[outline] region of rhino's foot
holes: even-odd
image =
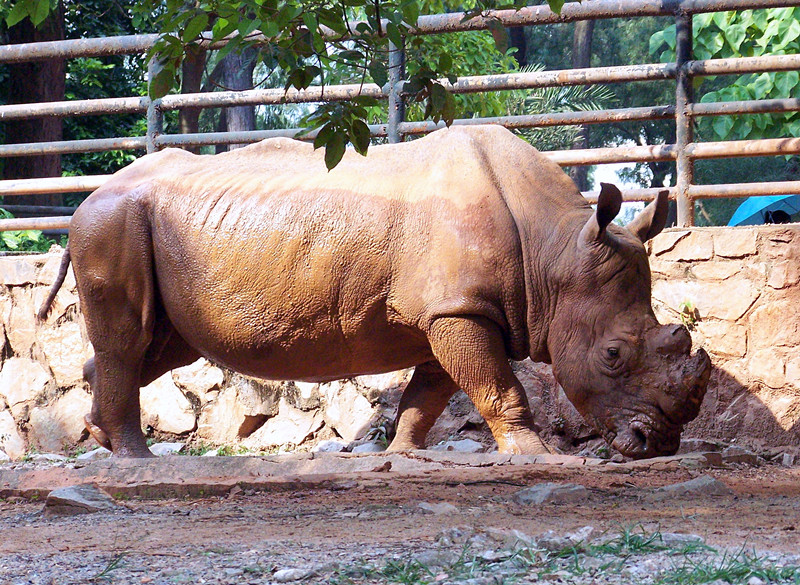
[[[513,454],[538,455],[551,454],[559,452],[554,447],[547,445],[535,432],[525,432],[523,433],[506,433],[496,438],[498,443],[498,451],[502,453]]]
[[[395,438],[388,447],[386,451],[389,452],[407,452],[416,450],[425,449],[425,444],[418,444],[411,441],[405,440],[399,440]]]
[[[134,458],[145,458],[154,457],[147,446],[145,440],[119,440],[117,447],[112,447],[112,443],[106,432],[94,423],[91,414],[87,414],[84,418],[85,427],[96,441],[105,448],[113,452],[113,456],[117,457]]]

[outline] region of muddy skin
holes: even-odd
[[[95,354],[84,369],[93,393],[93,407],[86,420],[89,431],[118,456],[149,457],[140,424],[139,389],[165,372],[204,357],[234,370],[260,378],[323,381],[418,366],[400,402],[392,450],[423,448],[427,433],[454,392],[464,390],[488,424],[502,452],[539,454],[549,450],[536,434],[526,395],[507,360],[528,358],[553,364],[556,377],[580,412],[624,455],[646,457],[674,452],[683,425],[697,415],[711,368],[703,350],[692,356],[687,332],[657,324],[650,303],[650,273],[643,242],[660,232],[666,220],[667,196],[662,193],[627,229],[611,224],[621,205],[621,192],[605,184],[595,212],[559,167],[502,127],[483,126],[443,129],[415,142],[371,147],[368,158],[349,152],[331,172],[310,145],[276,138],[220,155],[197,156],[173,148],[145,156],[116,174],[81,205],[71,220],[69,249],[62,265],[73,264],[82,309]],[[40,314],[43,318],[63,279],[58,281]]]

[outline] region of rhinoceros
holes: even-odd
[[[139,389],[170,370],[204,357],[233,370],[259,378],[318,382],[416,367],[399,403],[391,451],[424,448],[427,434],[453,394],[462,388],[487,423],[502,453],[548,453],[548,447],[537,435],[526,395],[508,360],[551,362],[555,377],[579,412],[621,453],[636,458],[675,453],[683,426],[697,415],[709,377],[711,361],[701,348],[692,356],[690,335],[682,325],[659,325],[651,306],[651,275],[643,243],[664,229],[668,202],[664,192],[625,228],[612,223],[623,197],[614,185],[603,185],[595,212],[563,170],[530,145],[498,125],[446,128],[416,141],[371,147],[367,158],[351,152],[330,172],[313,146],[286,138],[269,139],[228,153],[198,156],[175,148],[146,155],[112,177],[75,210],[60,273],[39,316],[44,319],[72,261],[88,335],[95,353],[83,369],[94,396],[85,424],[95,438],[119,456],[150,457],[140,425]]]

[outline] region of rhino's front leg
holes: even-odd
[[[501,453],[543,454],[551,452],[534,430],[533,419],[524,389],[511,370],[500,330],[496,324],[484,317],[465,317],[461,318],[440,318],[435,321],[428,336],[435,356],[454,381],[464,390],[488,424]]]
[[[433,361],[418,365],[408,385],[404,390],[398,409],[395,425],[396,431],[395,437],[387,450],[391,451],[406,451],[425,448],[427,435],[436,420],[442,413],[452,395],[458,391],[458,387],[438,362]]]

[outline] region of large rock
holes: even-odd
[[[77,443],[85,429],[84,416],[91,410],[91,396],[79,386],[70,390],[48,406],[33,408],[30,413],[28,438],[31,445],[35,445],[39,450],[49,452],[56,452]]]
[[[324,420],[326,424],[336,430],[340,437],[347,441],[352,441],[362,437],[369,429],[372,423],[377,417],[377,411],[364,395],[360,393],[356,385],[349,381],[340,381],[321,385],[320,389],[324,398]]]
[[[233,443],[250,435],[272,416],[278,414],[279,409],[280,389],[277,383],[263,382],[236,375],[232,377],[230,386],[218,393],[214,399],[203,405],[198,421],[197,436],[215,443]]]
[[[0,412],[0,450],[4,451],[11,459],[18,459],[24,455],[26,451],[25,441],[20,434],[16,423],[10,412],[7,409]]]
[[[279,402],[278,414],[266,421],[266,423],[244,440],[243,444],[246,448],[254,450],[270,449],[276,446],[291,445],[299,445],[303,443],[324,425],[322,414],[318,411],[303,411],[294,407],[283,398]]]
[[[57,327],[40,327],[37,333],[37,340],[46,358],[58,386],[63,387],[68,387],[83,381],[83,365],[93,353],[88,342],[82,336],[80,322],[72,321]]]
[[[169,371],[147,386],[141,389],[140,399],[143,423],[163,432],[175,434],[182,434],[194,430],[196,426],[196,416],[191,403],[175,384]]]
[[[33,302],[31,289],[22,287],[14,287],[11,294],[12,306],[6,329],[7,338],[14,354],[23,357],[31,357],[32,349],[36,339],[37,326],[35,316],[38,309]]]
[[[48,494],[45,504],[44,513],[45,517],[64,515],[74,515],[113,510],[119,507],[111,496],[94,485],[86,485],[70,486],[55,489]]]
[[[37,401],[44,392],[51,376],[38,362],[24,358],[10,358],[3,363],[0,372],[0,396],[5,401],[14,417],[20,419],[27,417],[27,409]]]
[[[172,374],[173,380],[177,385],[185,391],[194,394],[199,400],[203,401],[207,393],[214,391],[218,391],[223,387],[224,379],[224,374],[221,369],[203,358],[202,358],[189,365],[173,370]]]

